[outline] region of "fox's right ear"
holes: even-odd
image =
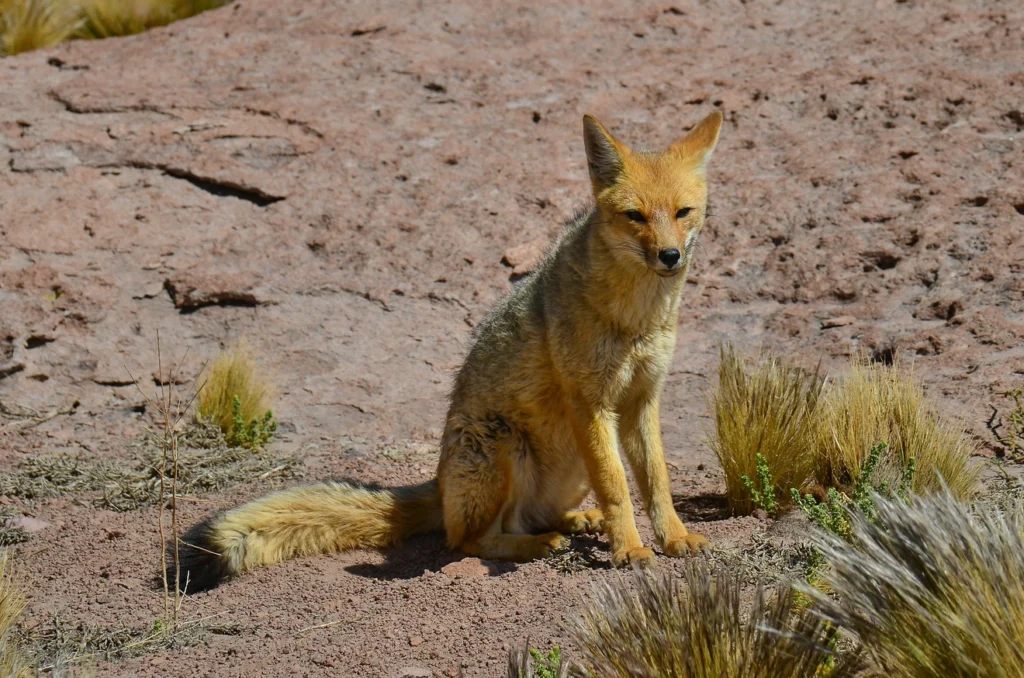
[[[614,184],[621,173],[623,168],[622,155],[628,152],[629,148],[616,140],[603,126],[597,119],[588,114],[584,116],[584,139],[589,170],[592,182],[597,192]]]

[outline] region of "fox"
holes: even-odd
[[[276,491],[205,520],[183,536],[178,580],[194,591],[213,587],[224,579],[292,558],[350,550],[393,548],[410,535],[443,531],[448,549],[488,560],[526,562],[544,558],[568,546],[571,534],[606,535],[614,567],[651,565],[656,553],[643,543],[636,524],[623,458],[630,464],[661,552],[670,558],[694,554],[709,546],[706,537],[688,531],[674,509],[661,433],[660,396],[675,349],[684,285],[700,232],[707,218],[709,161],[720,135],[723,115],[715,110],[663,151],[635,150],[615,137],[591,114],[583,117],[583,138],[593,200],[570,220],[534,270],[516,282],[474,328],[468,352],[453,381],[435,478],[422,484],[392,489],[349,482],[328,482]],[[579,509],[592,491],[599,509]]]

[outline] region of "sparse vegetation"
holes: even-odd
[[[193,646],[206,640],[212,635],[237,635],[241,630],[235,624],[218,624],[208,620],[198,619],[181,623],[176,631],[161,620],[155,620],[151,625],[132,627],[122,625],[108,628],[84,624],[71,624],[56,616],[24,636],[25,645],[33,648],[34,659],[41,671],[48,671],[59,667],[63,668],[98,661],[111,661],[140,656],[157,651]]]
[[[817,371],[810,372],[787,366],[776,356],[763,356],[751,370],[730,345],[720,350],[719,385],[711,400],[716,429],[711,444],[725,472],[727,497],[732,511],[738,514],[749,514],[755,506],[742,478],[759,474],[757,456],[763,458],[763,467],[777,484],[772,490],[762,486],[758,492],[773,499],[775,490],[784,493],[791,487],[802,487],[813,475],[816,461],[813,454],[823,382]]]
[[[160,472],[170,478],[172,462],[161,459],[162,432],[148,431],[132,446],[133,454],[129,459],[97,459],[84,455],[55,454],[24,458],[13,472],[0,473],[0,495],[31,500],[71,495],[86,495],[96,507],[122,512],[158,504],[160,500]],[[248,449],[229,445],[220,429],[213,425],[190,421],[178,431],[178,481],[177,496],[185,498],[225,490],[243,483],[271,479],[292,479],[301,477],[303,465],[297,457],[253,453]]]
[[[581,648],[580,664],[592,678],[673,676],[679,678],[768,678],[814,676],[824,669],[834,678],[856,674],[859,664],[857,651],[849,652],[833,663],[836,629],[827,621],[809,611],[794,611],[794,593],[786,587],[771,602],[760,587],[755,593],[751,612],[743,614],[740,600],[741,580],[733,574],[714,573],[701,561],[691,561],[684,567],[682,579],[656,574],[638,573],[631,586],[603,582],[579,619],[571,627],[576,644]]]
[[[174,22],[223,5],[228,0],[0,0],[0,43],[3,53],[10,55],[50,46],[71,39],[94,39],[129,35]]]
[[[22,528],[16,525],[8,525],[8,520],[17,516],[17,512],[7,507],[0,507],[0,549],[27,541],[30,537]]]
[[[1007,677],[1019,675],[1024,645],[1024,520],[1019,506],[1010,515],[995,511],[975,512],[945,492],[915,499],[908,505],[896,499],[878,499],[874,521],[862,515],[854,516],[850,541],[821,532],[815,540],[831,566],[824,579],[834,595],[805,590],[820,611],[859,637],[880,675],[904,678],[927,676],[972,676]]]
[[[269,382],[259,369],[247,346],[242,342],[216,357],[208,366],[205,382],[199,392],[196,410],[198,418],[220,426],[230,444],[251,448],[259,448],[266,444],[276,428],[270,405],[272,391]]]

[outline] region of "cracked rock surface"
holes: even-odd
[[[718,342],[731,339],[743,352],[774,348],[804,365],[839,371],[853,348],[909,361],[943,411],[963,417],[982,443],[995,394],[1024,381],[1024,42],[1024,5],[996,0],[767,3],[709,0],[631,7],[605,0],[571,8],[548,2],[427,4],[386,0],[371,8],[355,3],[238,0],[224,8],[135,37],[67,44],[0,62],[0,402],[60,416],[11,427],[0,417],[0,465],[7,470],[33,455],[67,453],[115,458],[155,419],[128,373],[153,393],[159,330],[162,359],[180,360],[188,379],[225,344],[245,337],[276,379],[281,432],[274,450],[302,457],[311,480],[347,476],[386,484],[418,482],[432,475],[451,375],[464,355],[470,329],[589,194],[579,119],[588,110],[633,145],[664,146],[716,106],[727,116],[711,171],[712,212],[694,265],[661,414],[673,483],[682,515],[720,547],[743,547],[759,522],[725,517],[715,496],[724,486],[704,437],[710,423],[703,397],[715,378]],[[99,666],[101,675],[397,675],[406,666],[437,675],[497,676],[509,643],[567,644],[559,625],[595,578],[624,576],[601,569],[564,574],[543,563],[507,568],[487,577],[449,577],[441,569],[462,559],[425,537],[391,554],[359,552],[286,563],[190,598],[184,607],[192,617],[222,613],[242,630],[198,645]],[[113,514],[67,496],[32,504],[32,515],[51,525],[17,549],[22,556],[49,547],[20,570],[29,596],[28,623],[46,624],[51,615],[94,626],[151,625],[162,605],[150,586],[157,560],[156,509]],[[189,523],[272,488],[270,480],[182,504],[182,520]]]

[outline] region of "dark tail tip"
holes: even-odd
[[[178,552],[178,561],[180,565],[180,576],[177,581],[180,592],[189,593],[213,589],[229,576],[228,570],[220,553],[214,543],[213,517],[193,526],[180,538]],[[168,551],[167,581],[173,588],[176,573],[173,544],[169,544]]]

